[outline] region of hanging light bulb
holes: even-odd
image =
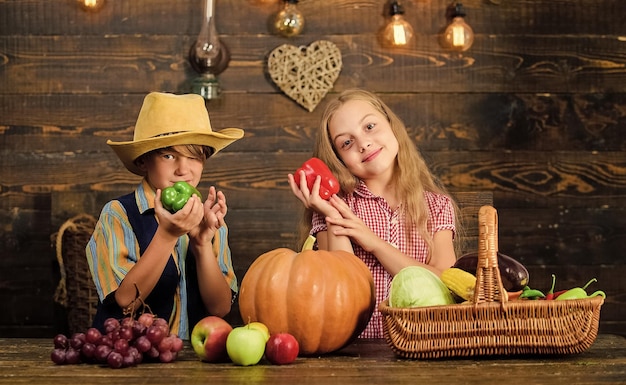
[[[408,45],[412,40],[414,32],[412,26],[404,18],[404,8],[395,0],[390,5],[390,9],[389,14],[391,18],[390,22],[385,26],[382,32],[382,39],[384,45],[393,47],[404,46]]]
[[[272,27],[277,34],[285,37],[290,37],[299,35],[303,30],[305,22],[303,15],[297,7],[298,0],[283,0],[284,4],[282,9],[275,15],[272,25]]]
[[[204,11],[204,18],[199,35],[190,49],[189,56],[189,60],[192,68],[201,75],[192,81],[192,92],[199,94],[206,99],[216,99],[220,97],[220,89],[217,76],[227,68],[230,60],[230,54],[225,44],[220,40],[216,29],[214,11],[215,9],[213,0],[205,0]]]
[[[94,12],[99,10],[104,6],[105,0],[76,0],[81,8],[86,11],[90,11]]]
[[[465,22],[464,17],[466,16],[461,3],[456,3],[453,8],[450,16],[452,20],[445,30],[442,37],[442,45],[446,48],[462,52],[467,50],[472,46],[474,39],[474,33],[471,27]]]

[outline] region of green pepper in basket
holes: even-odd
[[[162,190],[161,197],[161,201],[164,207],[170,212],[174,213],[181,209],[192,195],[195,194],[202,200],[202,196],[196,188],[184,181],[179,181],[173,185]]]
[[[525,299],[536,300],[540,298],[544,298],[545,294],[544,293],[540,291],[535,289],[531,289],[529,286],[525,286],[520,296],[518,297],[521,299]]]
[[[597,278],[593,278],[582,288],[579,287],[568,290],[562,294],[558,296],[555,300],[579,299],[584,298],[588,298],[596,296],[601,296],[606,299],[606,294],[602,291],[597,291],[589,295],[588,296],[585,290],[592,282],[597,282]]]

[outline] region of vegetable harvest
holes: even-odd
[[[184,181],[179,181],[173,185],[162,190],[161,195],[161,201],[164,207],[170,212],[174,213],[181,209],[194,194],[202,199],[202,196],[196,188]]]
[[[375,289],[372,275],[365,263],[353,254],[343,251],[311,250],[313,236],[309,238],[302,251],[298,252],[285,248],[274,249],[259,256],[251,265],[242,280],[239,295],[239,308],[242,319],[249,323],[257,321],[266,325],[271,334],[286,332],[292,334],[298,342],[301,355],[325,354],[342,348],[357,338],[367,325],[375,307]]]
[[[308,188],[312,189],[314,183],[318,175],[321,176],[321,180],[319,192],[320,197],[327,200],[334,194],[338,193],[340,190],[339,183],[325,163],[318,158],[312,157],[302,164],[302,165],[294,174],[295,182],[299,184],[301,176],[299,171],[304,171]]]

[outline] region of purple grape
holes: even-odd
[[[152,346],[148,351],[144,353],[147,357],[155,359],[159,357],[160,353],[156,347],[154,346]]]
[[[154,320],[153,325],[160,326],[158,327],[162,328],[164,335],[169,335],[170,333],[169,325],[167,321],[165,319],[156,317]]]
[[[175,357],[175,353],[171,351],[163,351],[165,352],[161,352],[160,351],[159,360],[164,363],[168,363],[174,361]]]
[[[120,325],[123,327],[132,328],[132,327],[134,323],[135,322],[133,318],[129,317],[124,317],[120,323]]]
[[[86,338],[85,333],[74,333],[69,339],[68,337],[69,346],[77,350],[81,350],[80,349],[86,340]]]
[[[130,347],[129,348],[127,354],[131,355],[133,358],[134,364],[138,364],[142,362],[143,358],[143,356],[142,354],[136,347],[132,346]]]
[[[81,361],[81,354],[79,350],[76,350],[72,348],[68,348],[66,352],[66,359],[65,359],[67,364],[79,364]]]
[[[96,349],[96,345],[92,343],[87,342],[82,346],[81,351],[82,356],[88,359],[90,359],[94,357]]]
[[[108,333],[118,329],[120,326],[120,324],[118,320],[114,318],[107,318],[104,322],[104,328],[106,333]]]
[[[51,358],[52,362],[58,365],[62,365],[66,363],[66,352],[65,348],[55,348],[51,353]]]
[[[132,353],[128,352],[122,356],[122,366],[125,367],[135,366],[136,365],[135,361],[135,357]]]
[[[155,318],[154,315],[153,315],[149,313],[144,313],[138,317],[138,322],[146,327],[146,328],[151,326],[153,323]]]
[[[152,346],[152,344],[146,336],[140,336],[134,341],[134,345],[138,350],[139,352],[144,353],[150,350]]]
[[[109,367],[114,368],[121,368],[123,365],[123,358],[122,354],[118,352],[113,351],[108,355],[107,359],[107,363]]]
[[[95,352],[94,356],[97,361],[101,363],[106,363],[107,361],[108,355],[112,352],[112,348],[110,346],[106,345],[98,345]]]
[[[54,345],[55,348],[66,349],[69,345],[69,341],[66,335],[62,334],[58,334],[54,337],[53,341]]]
[[[111,332],[107,333],[107,336],[114,342],[120,338],[119,329],[117,329]]]
[[[102,333],[96,328],[90,328],[86,331],[85,336],[86,342],[88,342],[92,344],[97,345],[102,337]]]
[[[160,341],[157,348],[161,353],[172,350],[173,342],[173,336],[167,336]]]
[[[103,335],[100,340],[99,345],[106,345],[112,348],[114,343],[113,342],[109,335]]]
[[[124,326],[122,326],[119,330],[119,338],[124,339],[128,341],[131,341],[133,338],[133,331],[132,327]]]
[[[182,340],[182,339],[177,336],[174,336],[172,347],[172,351],[176,353],[181,351],[183,348],[184,344]]]
[[[153,345],[158,345],[158,344],[165,336],[165,335],[162,328],[157,325],[152,324],[152,326],[148,328],[146,332],[146,336],[150,341]]]
[[[136,338],[137,338],[145,334],[147,327],[141,323],[137,321],[133,326],[132,331],[133,329],[133,337]]]
[[[128,341],[125,339],[124,339],[121,338],[114,342],[114,351],[116,351],[122,354],[124,354],[128,351],[129,345]]]

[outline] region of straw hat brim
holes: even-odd
[[[133,141],[115,142],[108,140],[107,144],[111,147],[128,170],[137,175],[144,176],[144,172],[135,164],[135,160],[142,155],[151,151],[162,148],[179,145],[200,145],[212,147],[215,154],[235,141],[244,137],[244,130],[237,128],[226,128],[219,131],[213,131],[205,133],[197,132],[183,132]]]

